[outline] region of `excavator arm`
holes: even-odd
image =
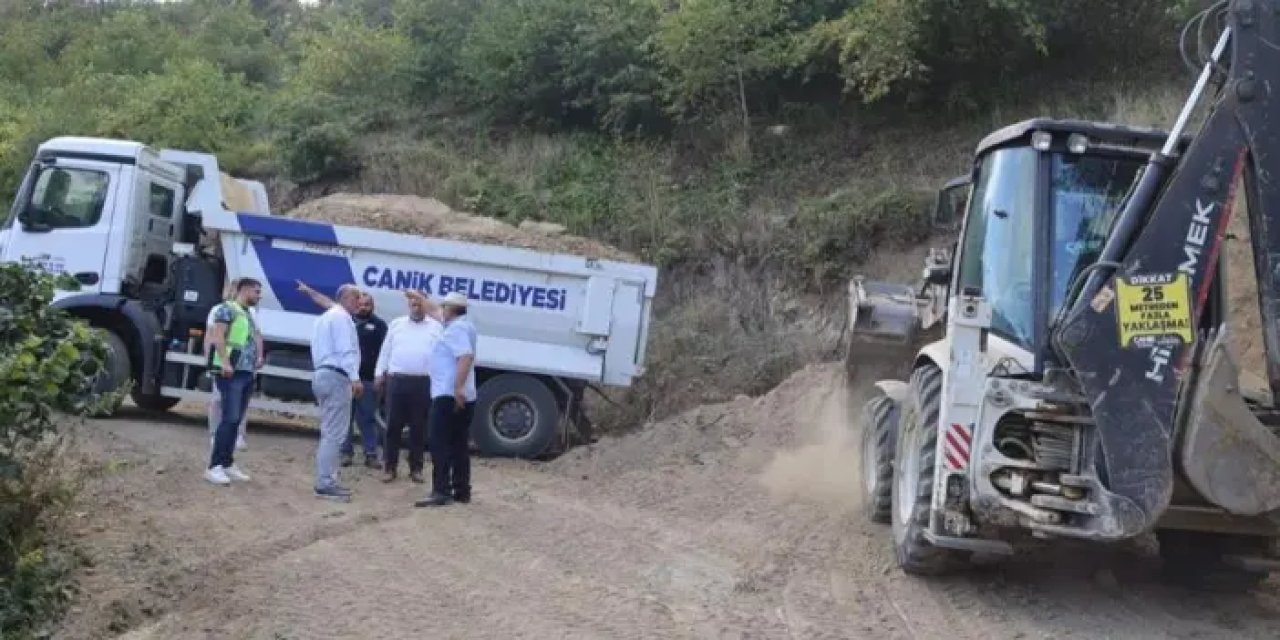
[[[1154,153],[1121,212],[1097,262],[1091,267],[1051,338],[1055,355],[1071,372],[1092,409],[1105,486],[1100,497],[1119,529],[1132,536],[1153,527],[1169,505],[1174,485],[1176,453],[1182,450],[1182,467],[1191,484],[1210,502],[1232,512],[1253,515],[1280,508],[1280,442],[1245,405],[1237,392],[1234,365],[1225,356],[1217,326],[1205,326],[1215,273],[1241,176],[1248,208],[1269,379],[1274,396],[1280,385],[1280,201],[1280,0],[1232,0],[1217,4],[1210,12],[1222,12],[1226,25],[1162,151]],[[1213,86],[1216,90],[1206,120],[1181,154],[1178,143],[1194,110]]]

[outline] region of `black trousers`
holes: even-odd
[[[451,496],[456,499],[469,499],[471,494],[470,473],[469,431],[474,411],[474,402],[465,403],[465,409],[459,410],[456,406],[454,396],[442,396],[432,399],[430,425],[430,450],[433,466],[432,493]]]
[[[389,376],[387,392],[388,419],[384,450],[384,468],[388,471],[395,471],[399,465],[402,429],[407,425],[409,430],[408,455],[409,468],[411,472],[421,472],[424,465],[424,448],[426,444],[428,414],[430,410],[429,377],[425,376],[393,375]]]

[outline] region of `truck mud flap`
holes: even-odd
[[[910,286],[883,282],[869,282],[856,277],[848,284],[849,320],[846,332],[845,368],[850,382],[869,381],[886,378],[905,379],[909,374],[914,355],[920,346],[919,315],[916,292]]]
[[[1232,514],[1244,516],[1260,515],[1280,509],[1280,438],[1251,412],[1239,389],[1237,367],[1226,346],[1226,332],[1219,334],[1212,343],[1193,394],[1181,443],[1180,462],[1187,481],[1204,499]]]

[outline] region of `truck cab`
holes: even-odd
[[[245,210],[267,213],[265,189],[262,184],[232,179],[220,173],[214,156],[182,151],[157,150],[138,142],[84,137],[57,137],[39,145],[0,233],[0,261],[18,263],[48,272],[73,276],[80,289],[55,292],[54,304],[100,330],[112,354],[110,380],[102,382],[104,388],[129,379],[140,382],[131,395],[142,407],[169,408],[177,400],[162,397],[150,383],[160,364],[150,345],[161,332],[176,245],[199,243],[203,234],[198,213],[204,208],[223,205],[224,184],[213,184],[205,177],[214,177],[239,190]]]

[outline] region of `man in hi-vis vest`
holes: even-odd
[[[233,457],[239,424],[248,407],[256,371],[263,366],[263,355],[260,351],[259,331],[249,309],[257,305],[261,295],[261,283],[251,278],[243,278],[237,282],[234,298],[223,303],[215,310],[213,330],[210,342],[213,349],[210,369],[221,400],[221,418],[214,436],[214,444],[205,477],[210,483],[227,486],[233,480],[246,481],[250,478],[235,465]]]

